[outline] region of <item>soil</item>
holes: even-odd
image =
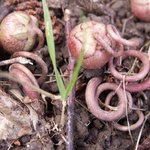
[[[91,20],[108,24],[114,24],[124,38],[129,39],[133,37],[139,37],[143,39],[143,46],[150,41],[150,23],[143,22],[134,16],[131,10],[129,0],[61,0],[63,1],[56,0],[48,0],[49,9],[54,12],[53,20],[57,20],[57,23],[54,23],[54,28],[56,31],[55,35],[56,57],[58,67],[62,74],[65,75],[67,71],[68,61],[68,54],[66,44],[64,29],[63,10],[67,8],[71,10],[71,20],[72,28],[83,21]],[[3,97],[11,97],[10,105],[14,99],[15,103],[11,113],[19,118],[18,114],[16,114],[16,110],[21,111],[21,115],[25,115],[26,119],[26,122],[20,119],[22,125],[18,125],[17,129],[12,132],[13,126],[8,124],[5,133],[7,132],[9,127],[10,132],[6,135],[0,135],[1,138],[0,143],[0,150],[8,150],[6,149],[15,150],[62,150],[66,149],[67,133],[67,108],[65,114],[65,126],[62,132],[59,128],[62,107],[62,103],[58,100],[58,101],[42,96],[41,100],[45,100],[44,105],[41,103],[42,110],[43,112],[39,114],[38,124],[36,130],[31,124],[27,115],[28,110],[24,104],[16,104],[16,99],[18,99],[11,94],[10,90],[13,88],[9,81],[5,79],[1,79],[0,83],[1,87],[0,90]],[[122,132],[115,129],[112,122],[106,122],[98,119],[89,112],[85,100],[85,91],[88,81],[93,77],[103,77],[103,81],[112,81],[113,78],[109,72],[107,64],[101,70],[90,70],[82,68],[76,85],[75,115],[74,116],[74,147],[78,150],[134,150],[141,128],[139,128],[131,132],[132,136],[132,140],[129,132]],[[53,71],[52,65],[48,53],[45,41],[45,46],[38,52],[47,64],[49,72],[45,82],[41,84],[41,88],[46,91],[55,94],[59,94]],[[145,116],[150,110],[150,91],[148,89],[142,92],[133,94],[133,98],[136,105],[142,108]],[[150,118],[148,118],[142,131],[142,134],[140,140],[140,145],[138,150],[146,150],[150,149]],[[40,74],[40,68],[35,64],[32,66],[28,66],[32,72],[36,77]],[[7,60],[11,56],[2,50],[0,60]],[[129,116],[129,121],[134,122],[138,116],[134,115]],[[39,15],[41,23],[42,29],[44,32],[44,27],[42,26],[43,16]],[[8,66],[3,66],[0,70],[8,71]],[[12,5],[17,6],[18,4],[13,1],[8,0]],[[134,62],[126,62],[127,68]],[[143,51],[148,53],[148,48],[144,47]],[[36,121],[36,115],[33,116],[32,122]],[[3,118],[0,122],[0,128],[1,130]],[[14,132],[21,132],[19,135]],[[17,89],[21,87],[15,85]],[[36,103],[33,107],[37,107]],[[0,95],[0,102],[2,98]]]

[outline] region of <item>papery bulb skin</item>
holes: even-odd
[[[148,22],[150,22],[150,0],[131,0],[131,7],[132,11],[136,17],[143,21]]]
[[[24,51],[30,51],[34,46],[36,42],[36,33],[34,30],[34,28],[38,28],[38,25],[36,21],[37,20],[35,17],[31,16],[24,12],[18,11],[14,11],[16,12],[11,13],[3,19],[3,20],[0,25],[0,44],[3,48],[5,50],[10,53],[14,53],[14,52],[26,50]]]
[[[78,59],[80,55],[80,53],[84,46],[84,58],[82,66],[85,68],[90,69],[99,69],[103,67],[109,60],[109,59],[113,56],[106,51],[105,51],[101,44],[94,38],[94,35],[95,33],[100,35],[110,46],[114,46],[115,44],[115,43],[111,38],[107,36],[107,33],[105,24],[92,21],[87,21],[89,22],[85,22],[78,25],[71,31],[68,40],[68,45],[72,56],[76,59]]]

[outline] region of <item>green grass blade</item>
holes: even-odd
[[[69,83],[66,89],[65,98],[66,100],[72,90],[77,80],[80,70],[84,57],[84,56],[86,45],[89,41],[90,43],[89,38],[89,31],[88,33],[85,29],[83,37],[83,39],[82,52],[81,50],[80,56],[78,60],[72,76],[72,78]]]
[[[52,22],[50,17],[50,13],[47,5],[46,0],[42,0],[43,5],[44,17],[45,27],[46,39],[48,47],[50,57],[52,61],[53,66],[56,78],[57,85],[60,93],[61,97],[64,98],[65,88],[63,81],[59,72],[57,68],[56,61],[55,47],[53,33]]]
[[[57,68],[55,70],[56,80],[59,91],[62,99],[65,100],[65,96],[66,90],[64,84],[62,80],[62,78]]]
[[[84,54],[84,50],[82,50],[80,56],[78,60],[75,68],[73,73],[72,78],[67,86],[65,96],[65,98],[66,100],[72,90],[77,80],[80,70],[83,60]]]
[[[56,62],[55,47],[54,42],[53,31],[52,22],[50,17],[50,13],[47,5],[46,0],[42,0],[43,5],[44,17],[45,27],[46,39],[49,50],[49,52],[54,68],[56,67]]]

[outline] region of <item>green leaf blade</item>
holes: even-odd
[[[53,69],[55,70],[56,79],[58,88],[62,99],[65,100],[65,96],[66,90],[63,82],[60,74],[57,68]]]
[[[42,0],[43,4],[44,17],[45,27],[46,39],[48,47],[49,53],[54,67],[55,66],[56,68],[56,62],[55,47],[54,42],[53,31],[52,22],[50,17],[50,13],[47,5],[46,0]]]
[[[65,98],[66,100],[72,90],[77,80],[80,70],[83,60],[84,56],[84,50],[82,50],[80,54],[80,56],[78,60],[75,68],[71,79],[68,85],[67,86],[65,96]]]
[[[53,31],[52,22],[50,17],[50,13],[47,5],[46,0],[42,0],[44,15],[45,29],[46,39],[48,47],[49,54],[52,61],[53,66],[56,78],[57,85],[61,96],[62,98],[63,99],[64,99],[65,91],[66,91],[63,81],[59,72],[57,68],[56,59],[55,47],[54,40]]]

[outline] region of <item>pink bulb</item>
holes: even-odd
[[[131,7],[132,11],[136,17],[146,22],[150,22],[150,0],[131,0]]]

